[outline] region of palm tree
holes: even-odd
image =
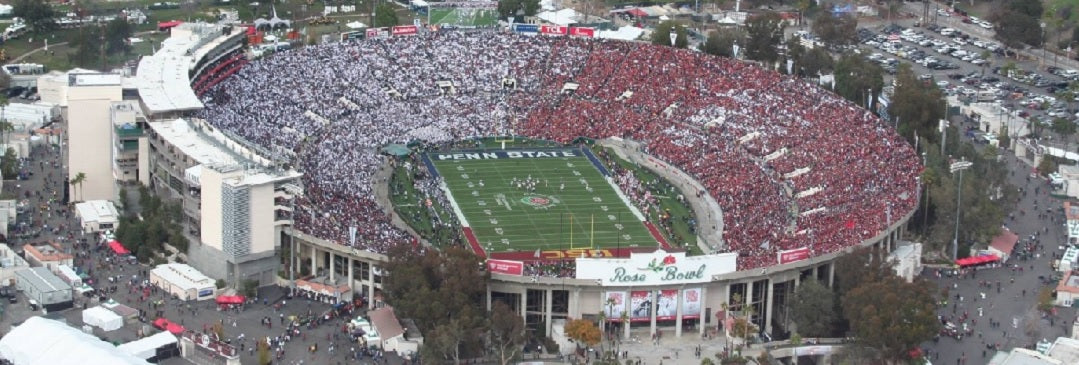
[[[84,183],[86,179],[86,175],[82,172],[78,172],[72,179],[71,177],[70,183],[71,185],[79,188],[80,198],[81,196],[81,187],[83,183]]]

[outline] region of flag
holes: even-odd
[[[845,227],[848,229],[854,229],[855,227],[855,222],[852,220],[847,220],[845,223]]]
[[[540,258],[541,256],[541,250],[537,248],[534,254],[534,258]]]
[[[357,227],[355,226],[350,226],[349,229],[350,245],[355,246],[356,237],[357,233]]]

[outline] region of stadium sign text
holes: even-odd
[[[579,151],[572,149],[564,149],[562,150],[539,150],[535,151],[531,150],[505,151],[483,152],[434,153],[435,160],[477,160],[498,159],[531,158],[551,158],[574,157],[580,157]]]
[[[690,271],[680,271],[677,266],[667,266],[659,272],[658,279],[665,282],[673,281],[696,280],[703,279],[706,265],[702,263],[696,270]],[[643,283],[647,282],[650,275],[647,273],[629,273],[629,270],[624,267],[616,267],[612,277],[607,281],[613,283]]]

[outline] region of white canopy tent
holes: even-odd
[[[157,349],[168,345],[178,343],[176,336],[165,330],[154,335],[138,340],[126,343],[116,347],[122,351],[140,358],[146,360],[153,358],[157,353]]]
[[[40,317],[31,317],[22,324],[14,328],[0,340],[0,357],[8,360],[17,365],[52,364],[106,365],[150,365],[147,361],[118,350],[115,346],[60,322]]]
[[[96,306],[85,310],[82,313],[83,323],[101,328],[105,331],[112,331],[121,328],[123,325],[123,318],[110,310],[100,306]]]

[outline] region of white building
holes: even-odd
[[[274,162],[238,143],[203,121],[178,119],[170,121],[149,123],[149,169],[151,173],[151,187],[158,191],[164,190],[181,199],[189,233],[201,241],[202,245],[191,245],[188,254],[191,263],[211,277],[222,278],[231,283],[238,283],[243,280],[257,280],[265,286],[274,282],[278,265],[275,255],[281,228],[290,222],[292,191],[298,191],[300,172],[278,168]]]
[[[900,242],[896,247],[896,249],[888,254],[888,260],[894,263],[894,269],[897,275],[903,278],[908,282],[912,282],[917,276],[921,274],[922,268],[921,264],[922,248],[922,243],[906,242]]]
[[[113,175],[112,139],[113,127],[110,118],[110,104],[122,100],[122,77],[117,74],[70,74],[67,88],[68,108],[68,136],[67,177],[73,179],[81,172],[86,178],[79,184],[69,185],[69,193],[73,201],[106,200],[114,200],[118,194]]]
[[[122,351],[115,346],[96,337],[69,326],[61,322],[41,317],[31,317],[22,324],[13,328],[9,334],[0,339],[0,356],[16,365],[47,364],[112,365],[150,365],[149,362]]]
[[[73,255],[64,252],[60,245],[54,242],[42,244],[36,246],[29,244],[23,246],[24,255],[26,260],[31,266],[38,267],[46,267],[49,271],[54,272],[58,270],[60,265],[73,266]]]
[[[150,280],[151,284],[155,285],[183,300],[204,300],[213,298],[215,291],[215,281],[208,277],[189,265],[188,264],[162,264],[151,270],[150,275]]]
[[[0,286],[10,286],[14,285],[15,277],[15,272],[19,270],[25,269],[30,267],[29,263],[24,259],[18,255],[7,245],[0,245]]]
[[[103,200],[94,200],[76,204],[76,214],[81,222],[82,231],[85,233],[95,233],[115,229],[119,222],[119,214],[115,206],[112,202]]]

